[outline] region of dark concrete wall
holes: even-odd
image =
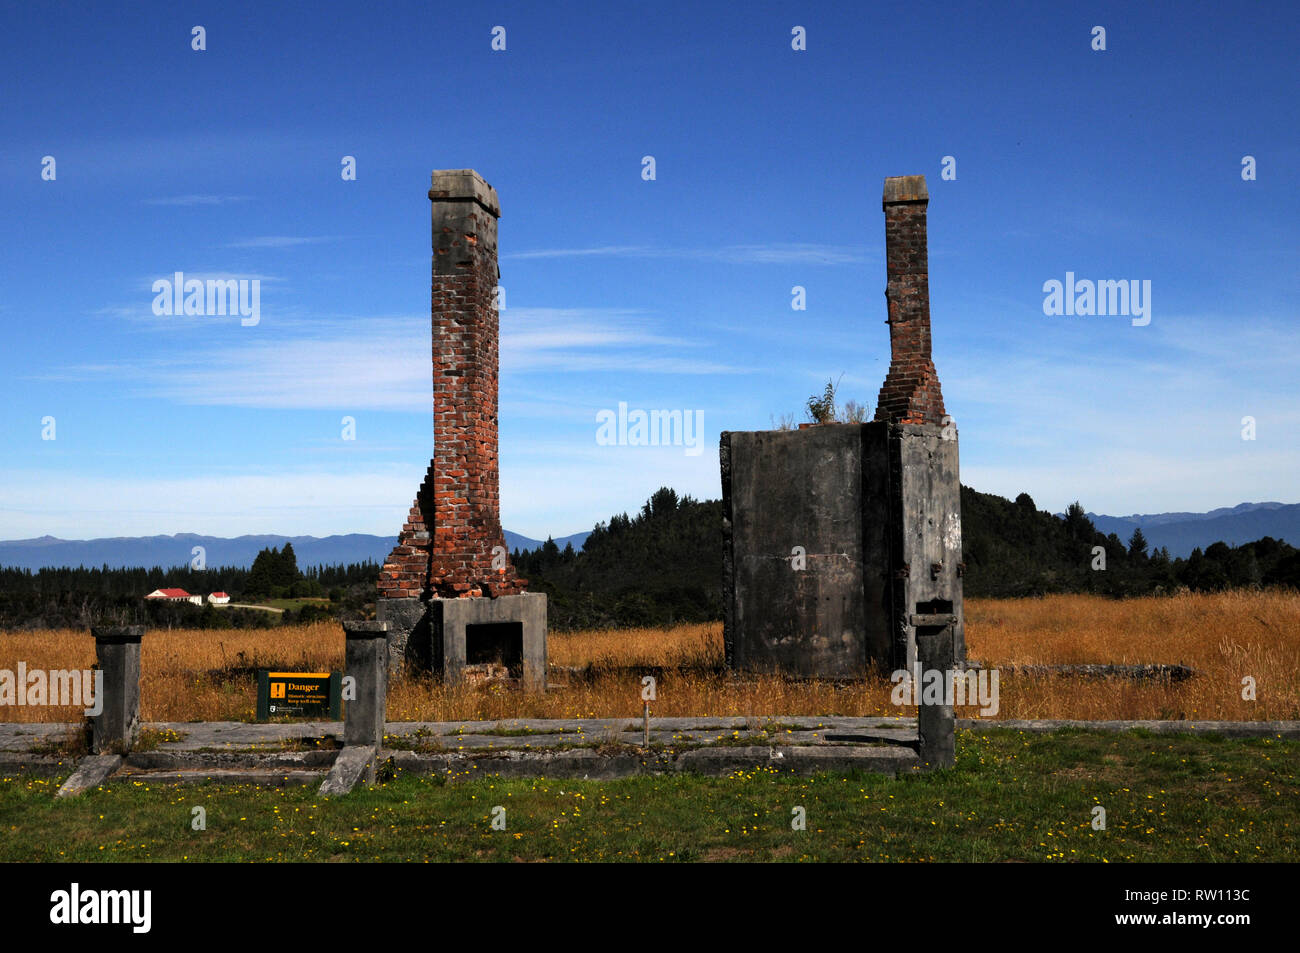
[[[826,425],[795,431],[737,432],[723,433],[723,492],[728,534],[725,631],[729,666],[749,670],[778,670],[808,676],[859,676],[873,657],[888,656],[890,636],[886,605],[887,524],[883,425]],[[806,568],[796,569],[792,549],[803,547]],[[876,449],[864,453],[867,443]]]
[[[830,424],[798,431],[723,432],[720,449],[724,512],[724,634],[728,667],[744,670],[776,670],[799,676],[859,677],[874,665],[891,671],[916,661],[916,644],[910,614],[940,610],[935,601],[959,618],[955,631],[959,659],[963,659],[959,478],[955,429],[932,425]],[[793,568],[792,548],[804,547],[806,568]]]

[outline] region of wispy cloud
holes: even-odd
[[[833,265],[859,263],[867,260],[867,251],[864,247],[827,245],[807,243],[731,244],[715,248],[679,248],[639,245],[613,245],[582,248],[541,249],[503,254],[502,258],[516,260],[593,257],[714,261],[733,264],[814,264]]]
[[[324,243],[341,240],[339,236],[261,236],[228,243],[225,247],[230,248],[282,248]]]
[[[239,329],[235,346],[229,337],[187,344],[180,352],[150,359],[126,359],[114,365],[72,365],[44,376],[52,380],[92,380],[101,375],[132,382],[137,396],[161,398],[181,404],[286,409],[388,410],[427,413],[430,396],[429,319],[423,314],[414,316],[320,320],[291,334]],[[658,332],[645,314],[631,310],[516,308],[503,312],[500,357],[503,376],[564,372],[597,372],[705,375],[745,373],[746,369],[718,359],[705,343]]]
[[[163,206],[213,206],[247,201],[251,201],[252,196],[231,195],[193,194],[177,196],[144,199],[144,204]]]
[[[327,523],[347,532],[389,533],[400,525],[426,464],[418,462],[362,470],[349,463],[345,473],[323,468],[278,469],[273,472],[236,472],[167,478],[139,474],[113,478],[89,473],[61,473],[31,470],[10,473],[0,491],[0,538],[24,538],[48,533],[69,538],[185,532],[195,532],[226,537],[258,532],[316,533]],[[322,513],[339,514],[323,522]],[[103,506],[105,498],[115,501],[112,507]]]
[[[662,334],[650,327],[648,317],[639,311],[618,309],[560,309],[532,308],[506,310],[502,314],[501,364],[504,373],[546,370],[640,372],[675,374],[715,374],[744,372],[742,368],[700,354],[707,342]]]
[[[182,271],[186,280],[195,279],[203,281],[212,280],[258,280],[262,282],[275,282],[283,280],[282,277],[258,273],[215,271],[193,271],[182,269],[176,269]],[[147,288],[151,289],[154,282],[160,279],[173,280],[174,271],[165,271],[158,274],[147,276],[142,279],[142,284]]]

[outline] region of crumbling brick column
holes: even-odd
[[[891,364],[878,398],[875,420],[907,424],[942,424],[945,413],[940,386],[931,355],[931,332],[928,283],[927,230],[928,193],[923,175],[886,178],[882,203],[886,221],[887,296],[891,347]]]
[[[441,598],[513,595],[525,591],[527,580],[519,579],[510,563],[499,518],[498,407],[499,334],[496,295],[499,276],[497,260],[497,224],[501,212],[496,191],[473,170],[438,170],[432,174],[432,326],[434,455],[397,544],[380,571],[380,599]]]

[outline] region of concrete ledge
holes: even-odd
[[[783,716],[764,720],[817,727],[821,738],[809,742],[796,731],[790,744],[707,745],[686,749],[664,739],[652,751],[607,739],[611,736],[635,737],[635,719],[548,719],[451,723],[390,723],[388,738],[424,730],[427,738],[460,745],[476,737],[455,732],[507,728],[551,729],[544,739],[552,745],[583,744],[597,747],[543,749],[541,736],[482,736],[514,747],[491,751],[442,750],[429,752],[383,749],[373,758],[369,750],[329,749],[283,752],[260,750],[199,751],[177,743],[122,758],[113,755],[84,758],[65,786],[69,793],[98,785],[112,775],[159,784],[198,782],[276,786],[318,783],[329,769],[349,791],[382,761],[393,770],[455,781],[483,777],[522,778],[543,777],[603,780],[642,775],[665,775],[682,772],[719,776],[765,767],[797,773],[860,771],[892,775],[925,767],[908,743],[916,736],[909,719]],[[1157,734],[1300,740],[1300,721],[1244,722],[1029,720],[961,719],[957,730],[1048,733],[1065,729],[1118,732],[1140,729]],[[68,770],[69,758],[0,751],[0,774],[59,777]],[[273,741],[277,729],[283,738],[300,738],[308,725],[217,724],[229,744]],[[746,729],[756,718],[658,718],[655,724],[687,733],[727,728]],[[49,734],[23,724],[21,737],[36,740]],[[316,723],[315,730],[338,729],[337,723]],[[177,729],[201,727],[178,724]]]
[[[339,749],[293,752],[214,752],[192,751],[155,751],[129,754],[126,758],[127,771],[155,771],[204,769],[229,770],[249,768],[268,771],[314,770],[324,772],[333,765],[339,753]]]
[[[434,201],[474,201],[497,218],[501,217],[498,193],[474,169],[460,169],[458,170],[433,170],[431,177],[431,188],[429,192],[429,198]]]
[[[806,775],[821,772],[855,771],[895,775],[899,770],[916,767],[919,763],[915,751],[897,746],[844,746],[738,747],[693,748],[678,755],[675,766],[677,771],[713,776],[722,776],[759,767],[766,767]]]
[[[404,751],[384,752],[389,766],[395,770],[421,775],[440,775],[450,782],[490,776],[505,778],[543,777],[600,780],[634,776],[686,773],[717,777],[765,767],[805,775],[820,772],[858,771],[893,775],[920,764],[914,752],[898,747],[797,746],[772,748],[767,746],[721,746],[690,749],[679,753],[638,751],[630,747],[625,751],[605,752],[595,749],[526,752],[508,751],[487,755],[451,754],[422,754]]]
[[[73,759],[66,757],[5,752],[0,754],[0,778],[11,778],[19,775],[46,778],[62,777],[67,774],[69,765]]]
[[[928,202],[929,197],[924,175],[911,175],[907,176],[888,177],[884,181],[884,187],[882,199],[882,205],[918,202]]]
[[[249,770],[207,768],[196,770],[163,771],[125,775],[132,780],[157,784],[217,783],[235,785],[252,785],[266,787],[308,786],[319,782],[324,774],[319,771],[292,770],[276,772]]]
[[[112,754],[98,754],[83,758],[75,771],[62,785],[56,795],[61,798],[78,795],[91,788],[98,787],[123,765],[123,756]]]

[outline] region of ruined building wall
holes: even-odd
[[[916,616],[953,615],[953,661],[964,661],[960,502],[957,432],[946,412],[931,353],[926,221],[928,195],[922,175],[886,179],[882,205],[886,221],[887,297],[891,360],[872,423],[826,424],[789,432],[723,432],[720,447],[724,521],[724,643],[729,667],[825,677],[861,675],[871,666],[909,669],[917,662]],[[802,550],[802,568],[793,552]]]
[[[431,296],[434,434],[434,455],[395,547],[380,572],[380,599],[415,599],[512,595],[527,589],[510,562],[499,517],[498,412],[499,329],[494,289],[498,286],[497,227],[500,209],[496,191],[471,170],[434,171],[431,190],[433,259]]]

